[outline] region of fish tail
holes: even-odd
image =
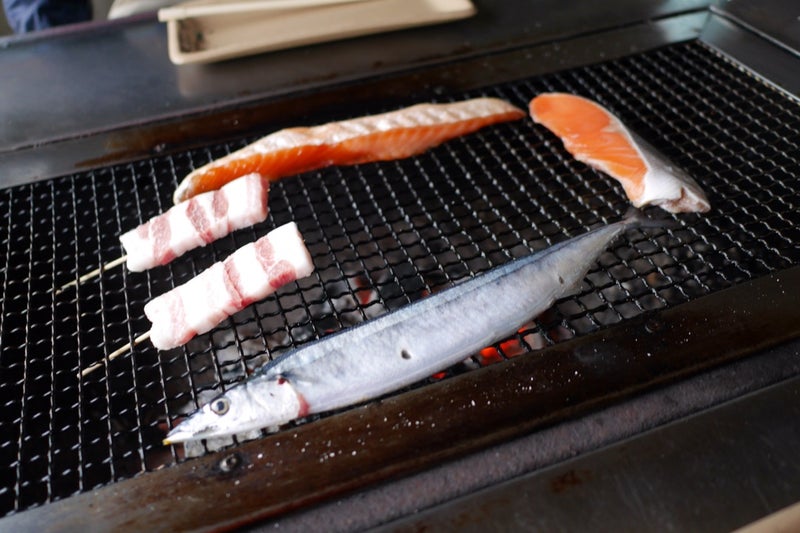
[[[648,228],[655,228],[674,229],[680,226],[680,222],[672,218],[649,218],[641,209],[634,207],[630,207],[626,212],[623,218],[625,225],[629,227]]]

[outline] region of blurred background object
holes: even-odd
[[[64,25],[92,21],[92,6],[90,0],[3,0],[3,5],[7,21],[15,33],[26,33]]]
[[[113,0],[90,0],[91,11],[86,14],[86,20],[106,20],[108,16]],[[4,9],[0,10],[0,37],[11,35],[15,33],[7,15],[8,5],[16,3],[16,0],[8,0],[8,2],[4,1],[3,5]],[[79,22],[81,19],[77,19],[72,22]]]
[[[3,0],[3,8],[0,12],[0,37],[40,30],[62,25],[92,21],[100,21],[125,17],[151,11],[154,12],[161,8],[175,4],[179,0],[26,0]],[[29,12],[46,3],[46,16]],[[14,24],[14,19],[21,21]]]

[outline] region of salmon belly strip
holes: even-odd
[[[210,163],[188,174],[176,189],[173,200],[178,203],[200,193],[217,189],[234,179],[255,171],[272,180],[332,165],[350,165],[368,162],[399,159],[419,154],[450,139],[473,132],[488,125],[522,118],[525,114],[522,110],[502,100],[494,98],[477,98],[460,102],[443,104],[421,104],[387,113],[325,124],[319,126],[284,129],[269,135],[237,151]]]
[[[619,181],[628,197],[634,206],[657,205],[670,212],[704,212],[709,210],[710,206],[705,194],[698,184],[685,172],[675,167],[643,140],[628,130],[621,121],[609,111],[595,102],[579,96],[563,93],[544,93],[533,98],[530,103],[530,113],[535,122],[543,125],[561,139],[566,149],[578,160],[606,173]]]

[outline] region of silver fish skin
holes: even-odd
[[[511,335],[523,324],[547,309],[581,282],[598,257],[614,239],[631,227],[664,225],[646,218],[637,211],[620,221],[593,230],[526,257],[520,258],[394,311],[301,347],[267,364],[243,382],[234,386],[199,409],[170,432],[164,442],[168,444],[228,435],[277,426],[312,413],[319,413],[365,401],[421,380],[465,359],[479,350]]]

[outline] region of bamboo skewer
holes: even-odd
[[[149,331],[140,335],[130,342],[122,346],[109,354],[102,360],[80,371],[78,375],[79,378],[84,377],[93,371],[101,367],[119,356],[131,351],[133,347],[134,347],[150,338],[151,333]]]
[[[103,265],[81,276],[77,279],[63,285],[54,292],[57,296],[66,290],[66,289],[80,284],[92,278],[99,276],[105,271],[120,265],[127,260],[127,255],[124,255]]]

